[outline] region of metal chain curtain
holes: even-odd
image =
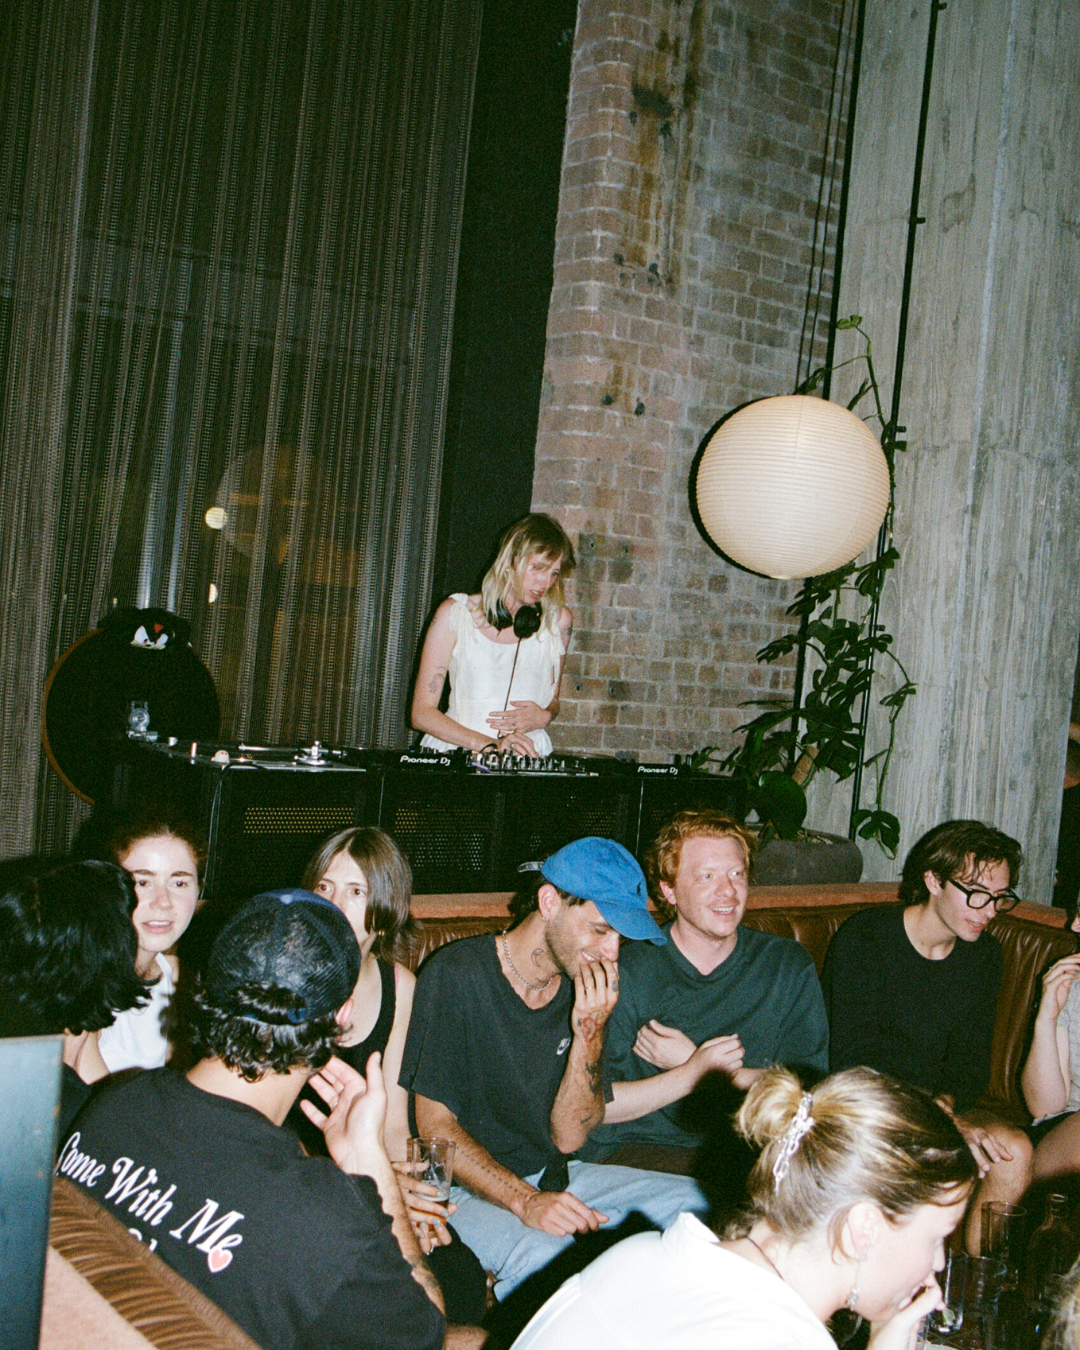
[[[50,664],[112,605],[162,605],[192,620],[195,646],[217,680],[225,735],[260,742],[402,742],[409,676],[430,587],[458,236],[481,0],[20,0],[0,8],[0,202],[4,226],[0,271],[0,688],[5,726],[0,761],[0,836],[3,852],[67,844],[74,808],[39,754],[40,698]]]

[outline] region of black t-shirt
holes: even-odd
[[[543,1008],[531,1009],[521,999],[501,971],[493,934],[453,942],[433,953],[418,976],[400,1081],[406,1089],[447,1106],[463,1128],[501,1164],[519,1176],[530,1176],[562,1157],[550,1138],[550,1114],[566,1067],[571,1038],[572,982],[562,976],[556,996]],[[611,1098],[605,1075],[605,1094]]]
[[[75,1071],[65,1064],[61,1064],[60,1097],[57,1130],[57,1140],[62,1143],[66,1138],[74,1117],[92,1095],[92,1087],[79,1078]]]
[[[986,932],[973,944],[957,939],[948,957],[937,961],[921,956],[908,937],[903,923],[904,905],[871,906],[853,915],[838,930],[830,943],[821,976],[830,1025],[830,1071],[866,1064],[938,1095],[950,1094],[959,1113],[976,1106],[989,1084],[992,1039],[1003,960],[1002,947]]]
[[[446,1323],[415,1280],[394,1238],[375,1185],[368,1177],[348,1177],[329,1160],[303,1157],[296,1138],[249,1106],[200,1090],[169,1068],[142,1073],[99,1093],[79,1117],[59,1156],[58,1171],[83,1187],[171,1266],[234,1319],[265,1350],[411,1350],[441,1347]]]

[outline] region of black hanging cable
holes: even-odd
[[[941,0],[932,0],[930,12],[908,221],[908,228],[890,412],[890,423],[899,430],[898,422],[913,274],[917,229],[926,219],[918,214],[939,12],[947,7]],[[867,656],[867,679],[863,694],[859,720],[859,751],[853,777],[849,838],[855,838],[855,817],[859,808],[864,764],[863,752],[868,724],[873,666],[873,653]],[[892,499],[878,536],[876,556],[879,560],[888,547],[892,529]],[[878,630],[879,597],[875,596],[871,606],[868,631],[874,636]]]
[[[522,639],[519,637],[516,644],[514,659],[513,660],[511,674],[504,703],[503,711],[505,712],[509,703],[509,696],[512,688],[512,684],[520,651],[521,643]]]
[[[823,398],[829,398],[843,256],[845,231],[850,190],[850,176],[865,20],[865,0],[857,0],[853,34],[851,23],[845,24],[846,3],[838,34],[829,112],[829,128],[832,124],[833,108],[837,104],[837,134],[833,142],[825,216],[824,237],[827,233],[838,156],[840,112],[843,108],[845,87],[849,89],[833,272],[833,280],[825,361],[826,374],[823,385]],[[796,651],[796,664],[792,701],[790,770],[794,770],[798,758],[797,749],[805,676],[810,614],[805,612],[800,619]],[[813,296],[814,316],[806,346],[807,378],[813,363],[813,346],[824,282],[825,247],[823,243],[815,293],[813,263],[801,338],[798,372],[803,368],[803,343]],[[836,91],[838,70],[840,74],[840,94],[837,102]],[[819,187],[818,212],[820,216],[821,191]],[[840,53],[846,45],[843,61]]]

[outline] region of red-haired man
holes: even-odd
[[[590,1137],[582,1156],[604,1158],[624,1149],[646,1150],[650,1165],[686,1170],[703,1135],[686,1101],[705,1074],[724,1074],[736,1089],[745,1090],[761,1070],[777,1062],[818,1074],[826,1069],[828,1032],[823,998],[811,955],[794,940],[740,926],[747,901],[753,836],[735,820],[715,810],[681,811],[662,829],[646,861],[651,894],[670,914],[667,945],[634,944],[621,956],[621,994],[608,1025],[608,1055],[614,1095],[605,1112],[604,1122]]]

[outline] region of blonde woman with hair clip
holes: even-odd
[[[831,1076],[806,1093],[791,1071],[773,1067],[752,1085],[735,1119],[740,1135],[761,1151],[747,1181],[748,1201],[719,1238],[692,1215],[683,1214],[663,1233],[642,1233],[617,1245],[563,1285],[525,1328],[512,1350],[559,1350],[568,1345],[588,1345],[590,1350],[796,1350],[836,1350],[825,1323],[843,1306],[871,1322],[871,1350],[910,1350],[923,1317],[942,1303],[934,1273],[944,1267],[944,1242],[962,1218],[977,1175],[976,1164],[954,1123],[928,1095],[872,1070],[857,1067]]]
[[[495,562],[485,575],[479,595],[453,594],[439,605],[425,636],[411,709],[411,725],[423,734],[421,745],[434,751],[463,747],[475,752],[494,747],[520,756],[539,757],[550,755],[553,746],[546,728],[559,711],[559,685],[572,627],[571,611],[563,605],[562,580],[576,566],[572,544],[557,522],[546,514],[528,515],[503,532]],[[439,707],[447,677],[451,681],[447,712]]]

